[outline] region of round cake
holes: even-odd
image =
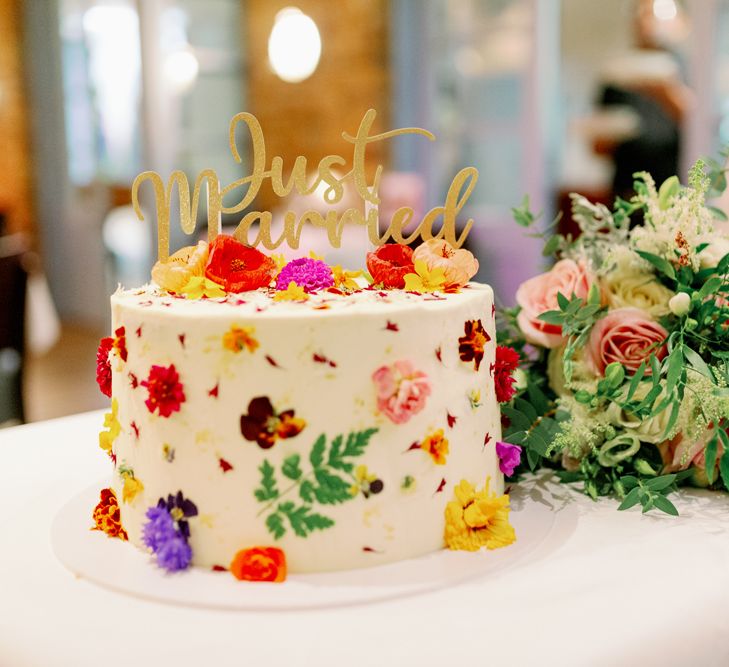
[[[281,300],[271,288],[193,299],[151,286],[118,292],[111,297],[113,334],[105,353],[111,365],[112,408],[99,441],[115,462],[112,488],[118,500],[122,526],[130,541],[144,550],[156,539],[148,525],[150,508],[159,506],[177,522],[189,545],[193,565],[227,568],[238,551],[270,545],[284,551],[290,572],[306,572],[365,567],[413,557],[443,548],[446,506],[463,480],[478,488],[489,478],[491,492],[501,495],[504,483],[495,446],[500,437],[500,412],[494,388],[495,330],[492,288],[472,282],[457,291],[421,293],[399,289],[320,290],[301,300]]]

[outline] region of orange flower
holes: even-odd
[[[169,257],[165,262],[157,261],[152,270],[152,278],[156,284],[167,291],[180,292],[192,277],[199,277],[203,275],[208,257],[208,244],[201,240],[196,246],[190,246],[182,248]]]
[[[223,335],[222,343],[224,348],[236,353],[246,349],[252,353],[259,347],[259,342],[253,335],[255,331],[253,327],[240,327],[233,325],[230,330]]]
[[[286,579],[287,571],[285,554],[281,549],[273,547],[254,547],[238,551],[234,557],[229,567],[230,571],[237,580],[255,581],[282,582]]]
[[[431,456],[435,464],[443,466],[446,462],[446,457],[449,452],[449,441],[444,437],[444,433],[443,429],[439,429],[426,437],[420,444],[420,448]]]
[[[113,490],[109,488],[101,489],[99,502],[95,508],[93,514],[95,525],[91,530],[101,530],[110,537],[117,537],[125,541],[129,538],[126,533],[121,524],[119,507],[117,499]]]
[[[478,371],[484,355],[484,345],[492,339],[484,329],[480,319],[466,321],[464,327],[464,336],[458,338],[459,346],[459,355],[461,360],[465,362],[473,361],[475,370]]]

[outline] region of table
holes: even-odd
[[[100,411],[0,431],[0,663],[3,667],[114,666],[260,665],[267,666],[480,665],[728,665],[729,653],[729,495],[685,491],[675,500],[683,516],[641,515],[639,510],[617,512],[613,500],[594,503],[574,490],[568,493],[577,510],[574,524],[541,546],[533,556],[491,578],[476,579],[459,586],[409,598],[348,608],[268,613],[209,611],[158,604],[110,592],[73,577],[56,559],[50,547],[50,524],[57,511],[71,496],[109,475],[109,463],[98,449],[96,435],[103,420]]]

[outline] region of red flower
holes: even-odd
[[[114,339],[110,337],[103,337],[100,342],[97,353],[96,380],[101,392],[108,397],[111,397],[111,364],[109,359],[109,355],[114,343]]]
[[[285,554],[281,549],[273,547],[255,547],[238,551],[232,561],[229,568],[231,573],[239,580],[277,582],[283,582],[286,578],[287,570]]]
[[[228,292],[239,292],[255,290],[270,284],[276,272],[276,264],[274,260],[252,247],[241,243],[231,236],[221,234],[209,245],[209,255],[204,275],[209,279],[221,285]]]
[[[498,402],[503,403],[510,401],[516,392],[516,390],[513,386],[516,380],[512,376],[513,372],[517,369],[519,360],[519,354],[512,348],[505,346],[497,346],[496,351],[496,358],[494,368],[495,391]]]
[[[409,273],[414,273],[413,250],[407,246],[392,243],[383,245],[368,253],[366,259],[367,267],[375,284],[381,284],[387,288],[405,288],[404,276]]]
[[[459,355],[461,360],[467,363],[473,360],[475,370],[478,371],[484,355],[484,345],[492,339],[484,329],[480,319],[466,321],[464,327],[464,336],[459,338]]]
[[[127,353],[125,333],[125,327],[121,326],[114,331],[115,337],[113,341],[113,346],[117,353],[124,362],[128,361],[127,360]]]
[[[161,417],[169,417],[172,412],[179,411],[181,405],[185,400],[183,386],[179,381],[179,376],[173,364],[168,367],[153,365],[150,370],[147,380],[141,382],[141,386],[148,388],[149,396],[145,403],[150,413],[154,413],[156,409]]]
[[[285,439],[297,436],[306,427],[306,420],[295,417],[295,411],[291,409],[277,413],[268,397],[260,396],[252,399],[248,406],[248,413],[241,416],[240,421],[241,433],[246,440],[255,441],[262,449],[270,449],[278,439]]]
[[[109,488],[101,490],[99,503],[96,506],[93,513],[94,525],[91,530],[101,530],[110,537],[117,537],[125,541],[128,539],[126,531],[122,527],[120,519],[120,512],[117,499],[113,490]]]

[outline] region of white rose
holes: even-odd
[[[631,252],[618,254],[616,266],[602,279],[601,286],[609,304],[613,308],[635,307],[655,318],[668,314],[669,310],[668,303],[674,293],[659,282],[655,275],[642,269],[639,257]]]
[[[716,267],[721,259],[729,253],[729,237],[715,236],[707,240],[710,244],[699,253],[700,264],[701,268],[709,268]]]
[[[606,412],[609,422],[616,426],[622,427],[627,432],[634,435],[641,441],[653,443],[658,443],[662,441],[669,420],[671,411],[670,407],[651,418],[641,419],[633,414],[621,409],[616,403],[610,403]],[[652,386],[650,382],[641,382],[631,399],[639,401],[644,398]],[[623,393],[623,400],[627,393],[627,388]],[[658,398],[659,403],[662,399],[663,395]]]
[[[669,301],[669,310],[675,315],[681,317],[689,312],[691,305],[691,298],[686,292],[682,292],[673,296]]]

